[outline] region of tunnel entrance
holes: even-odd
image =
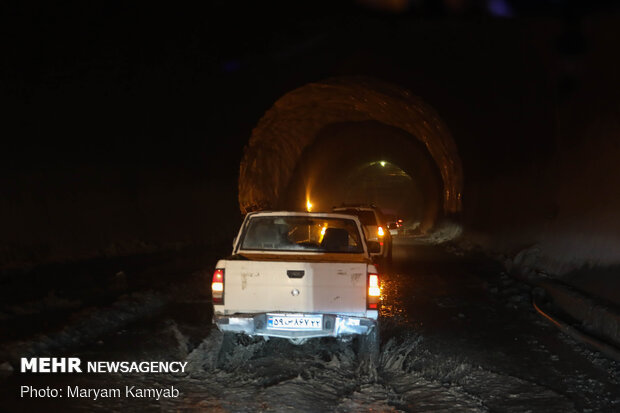
[[[331,79],[306,85],[284,95],[267,111],[254,130],[247,146],[240,166],[239,189],[239,202],[242,213],[263,209],[288,208],[305,209],[308,196],[317,204],[315,210],[330,210],[332,206],[347,202],[374,203],[383,208],[419,221],[423,230],[430,229],[440,216],[461,213],[463,180],[461,162],[453,139],[444,123],[430,106],[404,89],[376,79],[348,77]]]
[[[420,228],[423,232],[431,228],[442,211],[442,180],[438,169],[424,145],[403,130],[374,121],[344,122],[328,125],[319,132],[314,142],[304,150],[286,190],[275,207],[285,209],[304,209],[308,200],[312,203],[314,211],[328,211],[341,204],[373,204],[378,206],[387,214],[404,218],[405,222]]]

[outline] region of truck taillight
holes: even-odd
[[[211,287],[212,289],[212,299],[214,304],[223,304],[224,298],[224,269],[216,269],[213,274]]]
[[[380,300],[381,292],[379,278],[378,274],[370,273],[368,275],[368,298],[367,296],[368,309],[378,309],[378,305]]]
[[[368,291],[368,295],[371,297],[376,297],[380,296],[379,279],[378,275],[376,274],[369,274],[368,279],[369,288]]]

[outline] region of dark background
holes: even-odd
[[[3,54],[0,78],[3,100],[0,264],[4,271],[48,263],[212,245],[229,242],[240,222],[237,183],[243,149],[260,117],[282,95],[305,84],[335,76],[363,75],[389,81],[408,89],[434,107],[452,131],[463,163],[465,186],[461,220],[472,243],[509,255],[535,243],[543,249],[542,267],[559,275],[587,266],[618,266],[619,203],[617,194],[620,73],[618,7],[608,2],[531,1],[245,2],[217,1],[198,5],[92,2],[36,4],[4,3],[1,14]]]

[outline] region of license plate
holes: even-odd
[[[267,328],[275,330],[322,330],[322,315],[302,315],[280,314],[269,314],[267,321]]]

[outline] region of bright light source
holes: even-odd
[[[213,277],[213,281],[216,282],[222,282],[223,280],[224,271],[221,269],[216,269],[214,272]]]
[[[369,274],[368,283],[369,286],[368,291],[368,295],[371,297],[379,297],[381,294],[379,283],[379,278],[377,274]]]
[[[318,240],[319,243],[322,243],[324,236],[326,232],[327,227],[327,223],[325,223],[323,227],[322,227],[320,232],[320,236]]]
[[[311,203],[309,199],[308,199],[306,203],[306,208],[308,212],[311,212],[313,207],[313,204]]]
[[[379,225],[377,232],[379,237],[383,237],[384,235],[384,231],[382,227],[380,226]]]
[[[378,297],[381,295],[379,287],[369,287],[369,291],[368,295],[372,297]]]
[[[383,167],[385,167],[386,163],[385,161],[380,161],[380,165]]]
[[[211,287],[212,291],[212,299],[214,304],[223,304],[224,290],[224,269],[215,269],[212,279],[212,283]]]

